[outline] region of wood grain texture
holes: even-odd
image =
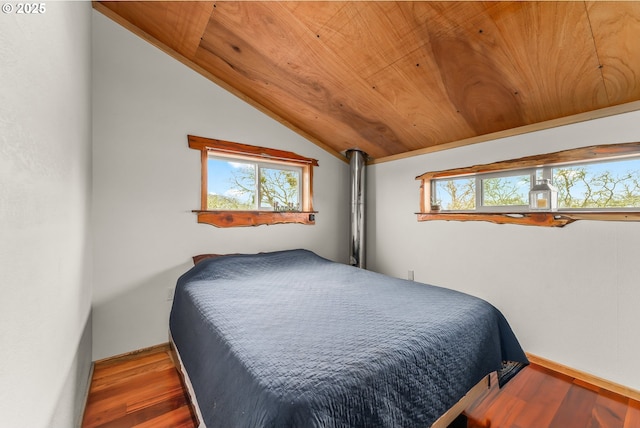
[[[537,155],[485,164],[474,165],[469,167],[456,168],[442,171],[432,171],[419,175],[415,180],[428,180],[436,178],[452,177],[501,171],[505,171],[538,167],[542,165],[549,165],[576,162],[584,162],[612,158],[621,158],[640,154],[640,142],[631,142],[628,143],[590,146]]]
[[[633,389],[581,371],[572,368],[533,354],[527,353],[529,360],[539,366],[544,367],[554,372],[563,374],[567,376],[595,386],[618,394],[622,396],[630,398],[637,401],[640,401],[640,391]]]
[[[88,399],[82,424],[82,428],[105,427],[158,427],[178,427],[191,428],[196,426],[189,400],[170,355],[169,344],[164,344],[137,352],[99,361],[95,363]]]
[[[640,1],[624,1],[604,3],[590,0],[587,4],[587,9],[600,64],[609,105],[614,105],[640,99],[640,45],[638,32],[640,28]]]
[[[637,409],[640,402],[532,363],[501,389],[497,388],[497,380],[493,379],[491,389],[465,410],[469,428],[581,428],[585,427],[614,428],[626,428],[637,421]]]
[[[636,222],[640,221],[640,212],[602,212],[598,213],[590,212],[562,212],[534,213],[530,212],[522,213],[468,213],[446,212],[427,212],[423,213],[417,213],[418,221],[433,221],[437,220],[454,221],[483,221],[498,224],[513,224],[529,226],[558,227],[563,227],[574,222],[579,220]]]
[[[452,221],[483,221],[498,224],[513,224],[529,226],[558,227],[563,227],[575,221],[571,216],[565,214],[553,213],[515,213],[511,214],[495,213],[467,213],[445,212],[431,213],[417,213],[419,222],[439,220]]]
[[[368,159],[367,165],[372,164],[383,163],[415,156],[417,156],[474,144],[520,135],[566,125],[594,120],[624,113],[634,112],[640,109],[640,100],[601,109],[528,125],[516,128],[510,129],[450,142],[430,146],[417,150],[384,157],[375,159]]]
[[[314,34],[278,2],[243,3],[224,2],[217,5],[217,10],[204,35],[196,59],[206,68],[215,69],[222,79],[246,93],[250,93],[261,104],[292,122],[305,123],[305,129],[312,135],[326,135],[325,141],[335,147],[334,143],[341,140],[341,151],[356,147],[368,153],[390,153],[394,146],[404,147],[404,142],[415,138],[409,129],[388,125],[402,120],[398,111],[388,109],[386,100],[370,88],[367,82],[352,72],[350,66],[325,44],[321,34]],[[377,113],[384,110],[389,117],[382,120]],[[257,39],[264,41],[259,46],[253,42]],[[318,9],[323,3],[313,3]],[[252,87],[260,90],[252,92]]]
[[[496,374],[491,375],[491,388],[481,391],[480,397],[465,408],[469,428],[573,428],[597,427],[604,428],[637,428],[640,424],[640,401],[616,393],[557,371],[533,363],[526,367],[503,388],[498,388]],[[198,425],[189,405],[187,394],[178,377],[178,373],[171,358],[169,344],[159,346],[97,362],[82,427],[194,428]]]
[[[295,223],[309,225],[315,224],[315,218],[316,212],[283,212],[261,211],[200,211],[196,210],[198,223],[209,224],[218,227],[241,227],[282,224]]]
[[[101,3],[106,7],[136,27],[143,28],[145,32],[156,39],[160,40],[170,48],[180,53],[188,58],[192,58],[196,51],[205,28],[214,9],[214,1],[172,1],[164,2],[160,7],[152,1],[111,1]]]
[[[279,2],[126,2],[98,2],[95,7],[196,70],[335,155],[356,147],[373,159],[388,159],[400,155],[476,143],[486,136],[559,120],[580,120],[581,114],[640,101],[640,2]]]
[[[240,157],[255,158],[272,162],[283,161],[288,164],[295,163],[318,166],[318,160],[302,156],[292,152],[276,149],[250,145],[234,142],[196,136],[188,135],[188,143],[190,148],[203,151],[209,150],[223,154],[227,154]]]
[[[624,427],[622,428],[629,428],[636,427],[640,426],[640,401],[631,401],[629,406],[625,420]]]

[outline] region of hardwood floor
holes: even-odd
[[[532,364],[523,370],[505,386],[501,389],[497,388],[497,381],[494,374],[492,380],[492,388],[465,410],[468,420],[468,428],[494,428],[498,427],[515,428],[640,428],[640,402],[603,389],[537,365]]]
[[[493,374],[491,389],[465,410],[468,420],[468,428],[640,428],[640,402],[614,393],[532,363],[500,390],[497,386],[497,380]],[[83,422],[82,428],[127,428],[131,427],[146,428],[195,428],[196,423],[178,373],[171,358],[168,345],[163,345],[129,355],[96,363]]]
[[[192,428],[196,426],[195,420],[179,375],[171,358],[169,345],[161,345],[140,352],[109,360],[98,362],[95,365],[82,426],[84,428],[127,428],[131,427],[144,428]]]

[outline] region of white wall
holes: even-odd
[[[39,15],[0,14],[0,284],[2,291],[0,303],[0,427],[68,427],[76,424],[88,377],[91,347],[89,339],[80,340],[89,315],[91,299],[90,256],[91,125],[90,78],[90,40],[91,4],[86,2],[46,2],[46,13]]]
[[[484,298],[502,310],[510,322],[526,351],[640,390],[640,369],[637,364],[640,353],[640,285],[640,223],[579,221],[562,228],[550,228],[471,222],[417,221],[414,213],[419,210],[419,183],[414,178],[424,172],[467,166],[590,145],[640,141],[640,111],[446,151],[370,166],[368,170],[368,268],[406,279],[408,270],[415,270],[415,280],[460,290]],[[532,264],[547,267],[548,276],[532,270]]]
[[[166,291],[175,285],[178,276],[192,266],[191,256],[203,253],[254,252],[298,248],[307,248],[335,261],[347,261],[348,245],[348,164],[330,155],[95,11],[93,15],[94,95],[94,192],[93,196],[95,245],[94,258],[94,358],[98,359],[167,341],[169,305]],[[198,223],[192,209],[200,209],[200,152],[188,148],[187,134],[287,150],[320,160],[314,172],[314,208],[320,211],[313,226],[295,224],[223,229]]]

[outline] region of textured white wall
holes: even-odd
[[[406,279],[408,270],[415,270],[415,280],[460,290],[484,298],[504,312],[526,351],[640,390],[640,369],[637,364],[640,353],[640,309],[640,288],[638,284],[640,277],[640,223],[580,221],[560,229],[509,225],[498,225],[482,222],[417,222],[415,214],[419,207],[419,184],[414,178],[425,172],[492,162],[589,145],[640,141],[640,111],[621,115],[377,165],[368,168],[368,198],[369,208],[368,268]],[[531,268],[533,264],[547,267],[543,275]]]
[[[65,386],[74,375],[79,361],[86,366],[90,361],[84,354],[91,352],[90,345],[79,347],[80,339],[89,314],[91,301],[90,264],[91,117],[90,82],[90,40],[91,4],[86,2],[46,2],[46,13],[39,15],[19,15],[15,13],[0,13],[0,284],[2,291],[0,303],[0,427],[46,427],[53,418],[62,426],[73,426],[78,412],[74,407],[76,390],[87,381],[79,378],[76,386]]]
[[[94,358],[98,359],[167,341],[169,303],[166,298],[168,288],[173,287],[178,277],[192,265],[190,257],[202,253],[254,252],[298,248],[307,248],[329,259],[346,262],[348,249],[348,164],[330,155],[108,19],[94,10],[93,28],[94,82],[94,226],[95,240],[94,263]],[[314,170],[314,208],[319,211],[315,226],[295,225],[280,225],[224,229],[198,223],[191,209],[200,209],[200,153],[187,147],[187,134],[195,135],[287,150],[319,160],[319,167]]]

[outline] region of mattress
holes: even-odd
[[[170,332],[192,385],[206,427],[428,427],[489,373],[497,371],[503,383],[528,361],[503,315],[486,301],[456,291],[387,276],[330,261],[305,249],[251,255],[235,255],[203,260],[178,279],[170,320]]]

